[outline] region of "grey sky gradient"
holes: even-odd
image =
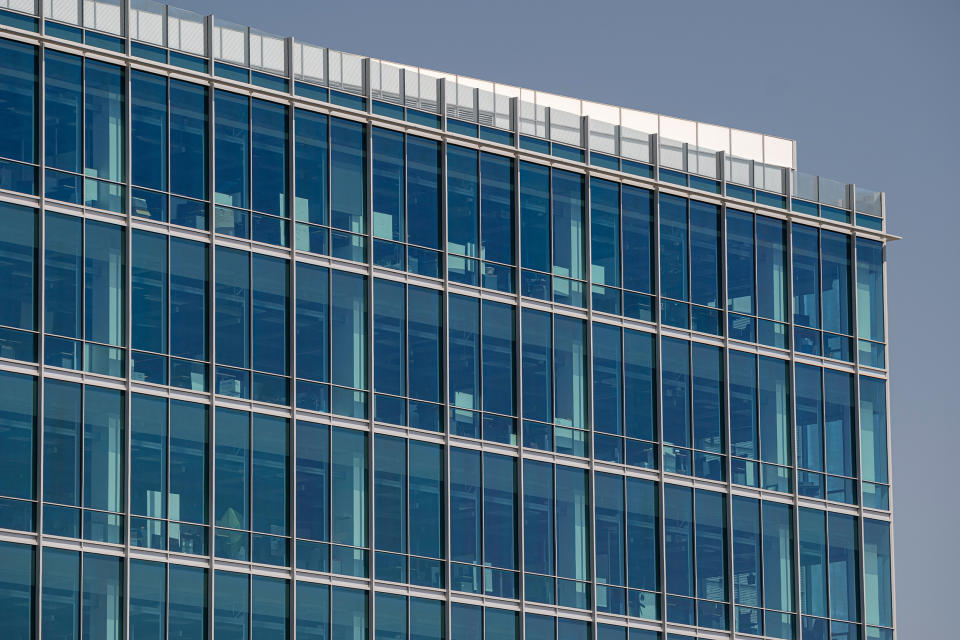
[[[958,338],[948,336],[960,314],[960,215],[955,198],[948,198],[960,178],[960,38],[960,2],[920,0],[810,0],[793,4],[780,0],[634,0],[488,0],[481,2],[418,0],[168,0],[173,4],[280,35],[355,53],[572,96],[797,139],[799,170],[887,192],[888,230],[905,238],[889,247],[889,335],[892,342],[895,542],[899,637],[904,640],[946,638],[956,616],[956,576],[960,576],[958,464],[960,429],[957,407]]]

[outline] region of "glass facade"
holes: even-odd
[[[734,635],[793,640],[894,640],[894,607],[885,284],[885,232],[860,217],[883,219],[882,197],[849,187],[837,202],[824,178],[810,185],[787,168],[753,164],[744,178],[739,160],[632,130],[527,107],[518,97],[475,112],[453,84],[432,97],[422,77],[403,75],[404,101],[392,99],[384,65],[371,59],[357,86],[348,54],[322,49],[324,76],[307,74],[305,44],[277,69],[268,35],[195,20],[169,6],[162,41],[148,44],[150,2],[130,1],[130,35],[91,20],[84,30],[55,2],[30,30],[30,14],[0,7],[0,263],[6,279],[0,290],[0,606],[6,639],[489,640],[671,640]],[[61,44],[76,38],[101,50],[90,56]],[[207,27],[215,51],[189,42]],[[234,60],[230,33],[245,43]],[[153,72],[125,63],[150,58]]]

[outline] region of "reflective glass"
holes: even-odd
[[[821,234],[821,266],[822,272],[821,291],[823,315],[823,330],[849,335],[853,333],[852,322],[851,261],[852,250],[850,237],[844,234],[823,230]]]
[[[251,638],[258,640],[286,640],[288,636],[288,580],[255,575],[252,579],[251,610]]]
[[[318,224],[327,224],[328,164],[328,124],[327,116],[297,108],[294,115],[295,139],[295,219]]]
[[[124,180],[125,166],[124,139],[125,105],[125,87],[124,70],[120,67],[104,63],[86,58],[84,66],[85,112],[84,124],[85,148],[84,175],[118,182]]]
[[[333,271],[332,277],[331,324],[331,351],[332,373],[331,381],[335,384],[357,388],[365,388],[367,379],[366,366],[366,316],[366,296],[367,282],[365,277],[341,271]]]
[[[448,223],[448,251],[458,254],[478,258],[479,232],[479,194],[478,153],[474,150],[450,145],[447,149]]]
[[[831,618],[856,622],[860,622],[860,606],[859,581],[860,577],[859,558],[859,535],[856,517],[835,513],[829,513],[828,518],[830,610]]]
[[[585,323],[581,320],[557,315],[555,319],[554,365],[555,369],[555,421],[559,424],[579,429],[587,428],[587,412],[588,404],[586,392],[587,378]]]
[[[85,226],[85,337],[89,340],[119,346],[125,345],[124,325],[125,291],[125,229],[119,226],[89,220]]]
[[[215,195],[215,203],[245,208],[249,206],[250,129],[249,114],[249,98],[221,90],[216,90],[215,95]]]
[[[864,549],[863,559],[864,567],[864,597],[866,604],[866,623],[872,625],[892,626],[893,611],[892,606],[892,585],[891,581],[892,563],[890,539],[890,525],[885,522],[864,518],[863,523]]]
[[[727,260],[727,309],[738,313],[753,314],[755,310],[754,286],[755,274],[754,216],[745,212],[729,209],[726,216]]]
[[[251,203],[254,210],[276,215],[289,216],[287,207],[288,125],[287,107],[263,100],[253,99],[251,109],[251,170],[253,178]]]
[[[374,365],[374,387],[377,392],[405,396],[406,384],[405,357],[406,353],[406,319],[406,288],[403,284],[377,278],[374,282],[374,311],[373,315],[375,360]],[[391,422],[403,423],[403,416],[396,416]]]
[[[367,510],[367,453],[367,435],[362,432],[345,429],[334,429],[332,436],[331,465],[331,482],[332,486],[330,514],[338,514],[331,521],[331,541],[359,547],[366,546],[367,536],[366,514]]]
[[[328,640],[330,631],[330,587],[327,585],[296,581],[297,618],[295,623],[296,637],[302,640]]]
[[[488,153],[481,153],[480,160],[481,258],[507,264],[514,264],[514,159]]]
[[[327,382],[329,378],[329,274],[326,268],[298,262],[296,268],[296,364],[298,377]]]
[[[367,620],[368,596],[366,591],[341,587],[332,587],[331,612],[331,640],[363,640],[367,638],[368,624]]]
[[[449,298],[449,374],[450,378],[449,401],[453,406],[469,409],[480,409],[480,367],[481,363],[480,350],[480,305],[478,299],[452,294]]]
[[[438,402],[442,396],[441,385],[443,379],[442,362],[442,296],[440,292],[420,287],[408,286],[408,314],[407,318],[409,335],[408,351],[409,395],[416,399]]]
[[[163,191],[167,189],[167,147],[168,125],[167,103],[168,95],[166,78],[152,74],[134,70],[131,74],[131,145],[132,183],[141,186]]]
[[[331,172],[331,223],[333,227],[357,233],[364,233],[366,229],[365,215],[366,205],[366,172],[365,129],[364,125],[333,117],[330,123]]]
[[[216,571],[214,578],[214,637],[221,637],[225,636],[239,640],[246,640],[250,637],[249,618],[250,605],[249,582],[249,575],[222,571]]]
[[[687,217],[687,200],[675,196],[664,194],[660,196],[659,218],[660,222],[660,281],[661,291],[664,296],[680,300],[688,300],[689,282],[688,234]]]
[[[553,169],[551,184],[553,236],[553,274],[578,279],[585,278],[584,268],[585,244],[584,180],[581,175]]]
[[[483,406],[484,410],[509,415],[515,415],[515,381],[514,377],[515,353],[515,335],[514,306],[488,301],[482,301],[482,358]]]
[[[373,236],[399,241],[403,241],[405,197],[404,160],[404,134],[374,127],[372,147],[373,225]]]
[[[81,607],[80,586],[80,552],[47,547],[42,552],[41,626],[44,638],[49,637],[61,640],[79,640],[80,611]],[[113,638],[118,639],[119,633]]]
[[[250,326],[250,269],[248,253],[224,247],[216,247],[216,284],[215,288],[216,302],[215,334],[216,338],[216,354],[218,363],[239,367],[248,367],[250,358],[249,352]]]
[[[0,613],[3,617],[5,637],[11,640],[32,640],[34,636],[34,612],[36,607],[34,581],[35,547],[7,542],[0,542]]]
[[[690,253],[691,275],[691,298],[692,303],[714,307],[719,307],[721,254],[720,211],[719,206],[690,200]]]
[[[881,243],[863,238],[857,238],[856,243],[857,267],[857,317],[859,337],[875,341],[883,341],[885,336],[884,327],[884,318],[883,247]]]
[[[81,172],[82,153],[83,145],[81,137],[83,116],[82,58],[54,51],[46,51],[44,55],[45,89],[45,161],[47,166],[77,173]]]
[[[793,291],[794,322],[800,325],[816,328],[820,328],[820,296],[819,233],[816,229],[800,225],[792,225]]]
[[[441,208],[440,187],[440,144],[434,141],[414,136],[407,136],[407,165],[406,169],[407,207],[407,242],[436,249],[440,247],[440,212]]]
[[[207,244],[171,237],[170,245],[170,354],[176,356],[204,360],[208,358],[208,269],[208,251]]]
[[[3,371],[0,375],[0,496],[28,499],[35,499],[34,449],[37,438],[36,428],[37,414],[37,383],[34,377]]]
[[[131,637],[138,638],[163,639],[166,620],[166,567],[163,563],[140,560],[130,560],[130,584],[129,633]]]
[[[172,78],[169,83],[170,117],[169,133],[170,137],[170,192],[195,198],[204,199],[208,197],[207,175],[209,162],[208,121],[208,103],[206,87]]]
[[[286,260],[252,253],[252,294],[251,299],[252,321],[252,364],[254,369],[282,375],[288,373],[287,355],[289,350],[287,330],[288,324],[288,264]]]
[[[123,615],[123,559],[116,557],[84,553],[83,558],[83,601],[81,635],[82,640],[120,640]]]
[[[137,230],[132,232],[131,325],[133,333],[132,348],[161,353],[167,352],[168,257],[167,250],[168,236]]]
[[[83,460],[84,472],[83,478],[84,506],[107,511],[120,512],[123,508],[124,438],[124,393],[116,390],[87,386],[84,395],[84,456]]]
[[[665,535],[666,553],[664,559],[666,566],[666,593],[690,596],[695,595],[694,580],[695,571],[694,560],[693,494],[690,488],[666,484],[664,490]]]
[[[35,122],[38,97],[38,73],[37,66],[38,58],[36,48],[26,44],[4,39],[0,42],[0,54],[4,61],[0,86],[0,119],[4,124],[3,130],[0,134],[0,157],[8,158],[24,162],[36,162],[37,131]]]
[[[520,204],[522,233],[521,259],[523,267],[546,272],[550,271],[551,260],[550,255],[550,204],[549,200],[550,186],[550,173],[547,167],[526,162],[520,162]]]
[[[186,640],[204,640],[207,636],[208,601],[207,596],[207,570],[202,568],[169,564],[169,599],[168,630],[169,636]]]

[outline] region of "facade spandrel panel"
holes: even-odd
[[[70,27],[47,15],[42,35],[0,25],[0,397],[0,609],[4,638],[359,640],[663,640],[724,635],[790,640],[894,640],[894,606],[885,270],[887,242],[883,206],[864,215],[811,200],[807,183],[785,180],[787,168],[727,156],[726,172],[712,169],[713,151],[576,116],[449,79],[433,87],[425,72],[403,71],[399,103],[386,85],[389,64],[187,17],[168,7],[167,39],[148,44],[133,33],[128,56],[85,20],[83,51],[55,46]],[[183,28],[221,39],[208,59],[185,52]],[[248,53],[228,59],[231,37]],[[850,184],[840,206],[863,194]],[[133,65],[149,51],[151,67]]]

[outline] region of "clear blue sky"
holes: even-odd
[[[960,449],[960,416],[946,401],[960,361],[959,340],[946,338],[950,318],[960,317],[960,263],[956,246],[960,237],[960,210],[947,196],[960,177],[960,37],[960,2],[916,0],[753,1],[629,0],[487,0],[483,2],[412,0],[260,0],[172,0],[172,4],[318,45],[515,85],[797,139],[800,170],[887,192],[888,230],[905,238],[889,246],[889,335],[892,342],[895,542],[899,632],[903,640],[943,638],[955,618],[956,582],[960,569],[956,540],[960,525],[960,494],[955,487]]]

